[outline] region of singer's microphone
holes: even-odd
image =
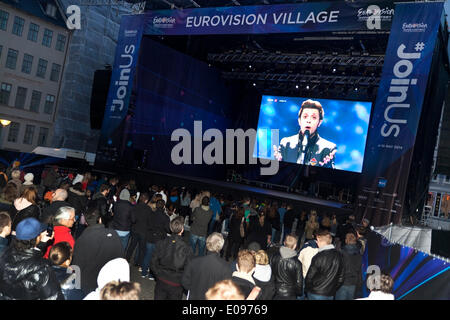
[[[302,149],[304,153],[306,150],[306,146],[307,146],[309,141],[310,131],[308,130],[306,130],[303,136],[302,145]]]

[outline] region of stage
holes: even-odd
[[[230,194],[235,198],[241,197],[245,195],[259,199],[264,199],[277,200],[280,202],[292,203],[296,206],[309,210],[314,209],[318,210],[319,214],[328,213],[333,213],[339,216],[353,214],[353,209],[348,208],[348,204],[311,197],[295,193],[291,193],[284,191],[226,181],[220,181],[206,178],[178,175],[149,170],[140,170],[136,169],[133,171],[136,175],[136,182],[144,185],[153,184],[172,187],[177,186],[181,187],[184,186],[197,189],[198,191],[206,189],[210,191],[215,192]],[[276,187],[288,188],[284,186],[273,186]],[[269,187],[270,184],[263,184]]]

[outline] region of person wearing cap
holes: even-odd
[[[119,196],[119,200],[114,204],[113,211],[113,219],[111,227],[116,231],[121,239],[123,247],[124,252],[126,252],[128,242],[132,225],[135,221],[135,217],[132,213],[133,206],[130,202],[130,194],[129,190],[125,188],[120,192]]]
[[[36,218],[26,218],[17,225],[16,234],[10,246],[0,258],[0,299],[9,300],[64,300],[64,297],[55,274],[48,261],[42,258],[42,253],[37,245],[42,241],[46,242],[51,238],[47,236],[46,227],[48,226],[40,223]]]

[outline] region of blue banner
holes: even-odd
[[[202,8],[177,10],[169,10],[151,11],[145,15],[145,34],[160,35],[239,34],[318,32],[339,31],[386,30],[390,29],[394,12],[392,1],[382,1],[371,4],[334,1],[335,2],[323,2],[261,6],[241,6]]]
[[[405,3],[397,4],[393,23],[387,49],[380,83],[375,104],[366,151],[364,167],[364,191],[359,197],[359,210],[363,211],[363,215],[370,219],[377,215],[376,221],[371,221],[376,225],[383,225],[389,223],[392,219],[396,224],[400,221],[406,186],[420,117],[439,26],[443,8],[443,3],[431,3]],[[379,188],[382,181],[383,188]]]
[[[140,45],[143,34],[143,16],[135,15],[137,16],[123,16],[120,28],[118,42],[116,49],[115,58],[104,116],[99,146],[99,150],[97,154],[98,160],[102,160],[103,155],[107,161],[116,158],[113,154],[117,152],[120,137],[121,133],[119,128],[127,114],[135,73],[139,52]]]

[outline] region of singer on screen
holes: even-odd
[[[281,139],[279,147],[274,146],[274,155],[277,160],[322,167],[330,168],[334,168],[335,156],[337,150],[335,144],[319,136],[318,129],[322,123],[324,116],[324,111],[322,106],[319,102],[308,99],[302,103],[301,107],[298,114],[298,121],[300,128],[298,134]]]

